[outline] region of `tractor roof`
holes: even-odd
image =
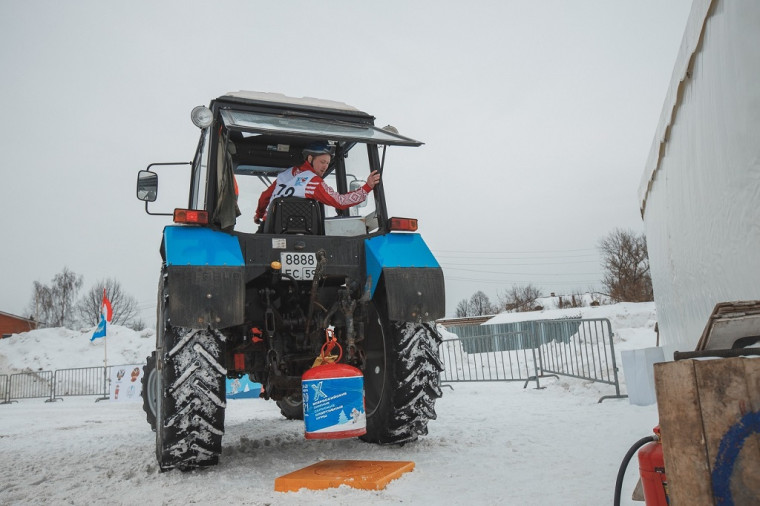
[[[374,120],[374,117],[369,114],[342,102],[308,97],[290,97],[280,93],[261,92],[249,91],[238,91],[236,92],[229,92],[215,100],[218,102],[228,102],[252,105],[256,105],[294,110],[319,111],[342,114],[356,117],[360,117]]]

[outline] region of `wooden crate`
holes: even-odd
[[[723,504],[760,504],[760,358],[739,357],[733,358],[668,362],[654,364],[655,381],[666,474],[671,505],[680,506]]]

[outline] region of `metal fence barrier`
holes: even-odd
[[[11,374],[8,383],[6,393],[6,403],[14,400],[30,398],[47,398],[48,401],[52,400],[54,371],[37,371],[35,372],[26,372]]]
[[[544,374],[555,374],[584,379],[612,385],[616,387],[616,397],[620,397],[619,384],[612,332],[609,320],[605,319],[588,320],[577,320],[578,326],[571,339],[564,341],[549,337],[558,333],[558,326],[564,322],[552,321],[542,321],[537,327],[536,331],[543,344],[539,348],[541,369]]]
[[[9,397],[9,392],[8,388],[9,384],[9,379],[8,375],[4,374],[0,376],[0,394],[2,397],[0,400],[0,404],[5,404],[10,402]]]
[[[440,382],[497,381],[528,381],[531,377],[538,381],[536,349],[528,346],[517,348],[516,343],[525,343],[527,333],[518,331],[488,335],[474,335],[465,339],[444,339],[439,348],[439,352],[444,364],[444,370],[441,374]]]
[[[3,396],[1,404],[11,403],[20,399],[39,398],[46,398],[46,402],[51,402],[67,396],[100,396],[96,401],[109,399],[110,376],[113,369],[123,370],[123,374],[130,374],[129,366],[134,367],[133,363],[128,365],[118,365],[82,368],[64,369],[53,371],[24,372],[7,375],[0,375],[0,392]]]
[[[87,368],[82,368],[55,370],[54,393],[53,397],[57,399],[66,396],[83,396],[98,395],[104,397],[108,397],[108,374],[104,367],[91,367]]]
[[[440,353],[445,369],[441,376],[441,382],[482,381],[525,381],[525,386],[533,380],[540,389],[539,378],[551,376],[567,376],[611,385],[615,387],[615,394],[601,397],[599,403],[608,398],[624,398],[628,395],[621,395],[611,325],[608,319],[563,319],[559,320],[542,320],[492,325],[449,326],[447,330],[457,335],[458,339],[445,339],[440,348]]]

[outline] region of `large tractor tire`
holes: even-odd
[[[365,399],[367,418],[367,433],[360,439],[377,444],[401,444],[414,441],[421,435],[427,435],[428,420],[436,420],[435,401],[442,396],[439,374],[444,368],[437,352],[441,339],[433,323],[389,322],[373,308],[370,312],[369,332],[365,346],[366,364],[364,375]]]
[[[143,368],[143,375],[141,380],[142,386],[143,410],[145,411],[147,420],[153,431],[156,432],[156,421],[158,398],[157,351],[153,351],[146,359],[146,364]],[[156,344],[156,348],[160,349],[162,345],[163,333],[163,329],[166,317],[165,312],[165,303],[167,296],[165,288],[166,271],[162,270],[158,288],[156,311],[157,309]]]
[[[275,402],[280,409],[281,413],[285,418],[293,420],[304,420],[303,407],[303,400],[301,394],[294,394],[277,401]]]
[[[209,330],[166,328],[165,335],[167,345],[163,353],[163,359],[158,368],[158,386],[156,454],[161,470],[167,470],[177,467],[184,470],[217,464],[223,436],[226,391],[225,384],[226,371],[221,363],[222,351],[222,336]]]
[[[223,345],[225,338],[219,331],[172,327],[166,319],[166,305],[170,303],[167,299],[165,290],[159,292],[161,323],[157,338],[158,349],[152,355],[154,368],[152,373],[146,365],[146,378],[143,383],[148,388],[143,392],[144,406],[150,423],[152,411],[155,418],[152,424],[156,433],[156,457],[161,471],[178,468],[184,471],[217,464],[222,447],[226,401],[226,370],[223,365]]]

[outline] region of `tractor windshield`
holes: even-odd
[[[242,232],[253,233],[258,230],[258,225],[253,222],[260,196],[275,180],[280,172],[301,164],[300,156],[294,156],[291,163],[284,167],[278,162],[266,164],[264,160],[249,163],[243,160],[233,161],[235,182],[237,189],[237,205],[241,214],[237,218],[234,230]],[[337,149],[340,154],[333,157],[330,167],[324,178],[326,184],[339,193],[345,193],[361,187],[371,173],[367,145],[361,144],[353,144]],[[376,218],[373,222],[376,209],[374,196],[371,192],[362,204],[343,211],[339,211],[329,206],[324,207],[326,219],[341,217],[358,217],[363,219],[367,228],[364,233],[372,231],[377,228]],[[281,153],[285,152],[285,146],[280,145]],[[277,146],[270,146],[276,152]]]

